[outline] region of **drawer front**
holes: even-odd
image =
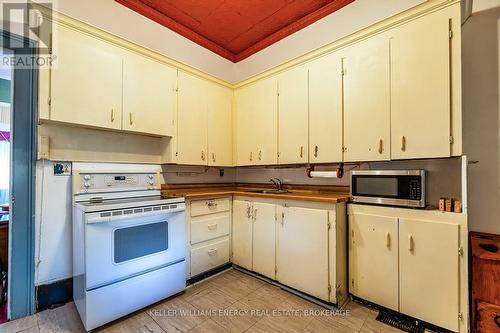
[[[213,214],[194,217],[191,220],[191,244],[194,244],[228,235],[229,235],[230,227],[230,212],[219,213]]]
[[[218,198],[216,199],[212,199],[192,201],[191,204],[191,217],[210,214],[222,212],[226,211],[230,211],[231,205],[231,198]]]
[[[480,333],[496,332],[500,332],[500,306],[483,302],[479,302],[477,305],[477,332]]]
[[[229,262],[229,237],[223,238],[225,239],[214,241],[213,243],[199,247],[193,247],[191,250],[191,276],[195,276],[216,267],[220,266]]]

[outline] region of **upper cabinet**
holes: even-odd
[[[308,68],[304,65],[286,71],[279,75],[278,79],[279,89],[279,125],[278,127],[279,137],[278,141],[279,147],[278,159],[280,164],[308,163],[308,114],[309,110],[308,89]]]
[[[342,125],[342,63],[341,56],[336,52],[317,59],[309,63],[309,159],[310,163],[342,162],[343,123]]]
[[[345,162],[386,160],[390,160],[390,103],[389,40],[386,35],[377,35],[353,45],[343,51],[344,81],[344,158]]]
[[[232,140],[233,130],[232,113],[233,91],[230,89],[211,82],[208,89],[208,154],[208,164],[214,166],[233,166],[233,147]]]
[[[175,132],[174,119],[176,104],[177,73],[176,69],[156,61],[134,53],[129,52],[124,55],[123,62],[123,114],[124,118],[123,125],[123,130],[153,134],[163,136],[172,136]]]
[[[207,116],[208,84],[202,79],[179,70],[178,79],[178,113],[177,117],[178,121],[177,138],[177,161],[179,164],[200,165],[208,165],[207,136]]]
[[[236,141],[236,164],[240,166],[249,165],[268,165],[277,164],[278,134],[278,120],[277,111],[278,107],[277,86],[277,78],[271,77],[237,89],[235,93]]]
[[[50,81],[50,103],[49,120],[87,126],[121,130],[122,118],[122,57],[119,49],[101,40],[66,27],[60,26],[58,31],[59,41],[54,51],[57,56],[56,66],[51,70]]]
[[[451,37],[450,30],[450,21],[453,17],[448,10],[433,13],[391,30],[391,140],[392,144],[391,157],[395,159],[449,157],[451,153],[450,130],[451,118],[450,56]]]

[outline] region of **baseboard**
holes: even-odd
[[[36,311],[39,312],[51,308],[57,307],[73,300],[73,281],[72,277],[67,279],[61,280],[48,284],[40,285],[36,287]]]

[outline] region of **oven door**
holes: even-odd
[[[86,223],[85,252],[86,290],[91,290],[136,276],[185,260],[186,253],[184,212],[168,212],[145,213],[109,217],[104,219],[94,218],[94,214],[88,214]]]

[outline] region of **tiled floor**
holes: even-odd
[[[194,285],[183,293],[96,330],[97,332],[114,333],[136,332],[141,333],[154,333],[187,332],[191,333],[262,332],[298,332],[311,333],[315,332],[348,333],[359,332],[394,333],[402,331],[379,323],[375,319],[377,312],[354,303],[348,304],[343,315],[329,313],[323,308],[269,284],[236,270],[229,270],[222,274]],[[85,332],[73,303],[52,310],[44,311],[33,316],[10,322],[0,326],[0,332]]]

